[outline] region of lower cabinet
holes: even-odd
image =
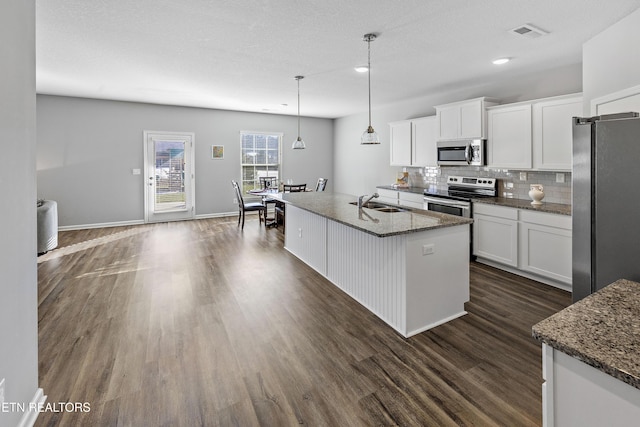
[[[415,193],[403,191],[399,191],[399,205],[406,206],[411,208],[424,209],[424,195],[419,193]]]
[[[497,267],[504,266],[512,272],[526,276],[569,290],[572,282],[572,236],[570,216],[547,213],[478,203],[474,203],[473,252],[480,262],[485,261],[497,263]]]
[[[556,280],[563,283],[572,284],[572,242],[571,217],[521,210],[520,215],[520,220],[518,237],[519,245],[519,268],[526,271]]]
[[[394,205],[398,205],[399,201],[399,191],[386,189],[377,188],[377,192],[379,196],[378,200],[383,203],[393,204]]]
[[[547,427],[560,426],[576,426],[585,427],[616,426],[623,427],[637,425],[640,418],[640,390],[609,375],[581,361],[543,343],[543,377],[545,381],[542,386],[543,420],[543,426]]]
[[[474,205],[474,212],[473,237],[473,251],[474,255],[514,267],[518,267],[518,235],[517,220],[518,212],[514,209],[496,206],[486,205]]]
[[[377,191],[379,195],[378,201],[385,203],[419,209],[424,209],[424,195],[421,193],[415,193],[407,191],[393,190],[378,188]]]

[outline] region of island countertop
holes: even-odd
[[[590,295],[550,317],[533,326],[532,333],[534,338],[554,348],[618,379],[632,386],[640,389],[640,283],[621,279]]]
[[[434,229],[469,224],[473,223],[472,219],[426,211],[404,208],[406,212],[380,212],[373,209],[364,208],[360,211],[357,206],[350,204],[350,202],[357,202],[357,196],[327,192],[306,192],[302,193],[283,193],[280,197],[283,201],[297,207],[379,237],[385,237]]]

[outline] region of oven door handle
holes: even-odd
[[[465,161],[468,163],[466,164],[471,164],[471,142],[468,142],[466,146],[465,147]]]
[[[438,198],[428,197],[424,196],[426,197],[423,198],[424,202],[429,202],[436,203],[442,205],[448,205],[452,206],[466,208],[467,210],[470,206],[469,202],[456,201],[454,200]]]

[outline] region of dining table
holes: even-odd
[[[261,197],[263,202],[265,205],[265,225],[268,227],[277,226],[277,219],[274,214],[272,218],[267,217],[267,211],[266,209],[267,203],[273,203],[277,206],[279,204],[284,204],[282,197],[283,192],[280,191],[276,188],[266,188],[262,189],[256,189],[248,190],[246,194],[253,196]]]

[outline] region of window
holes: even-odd
[[[241,186],[243,193],[252,189],[260,188],[259,177],[275,177],[280,181],[281,142],[283,134],[277,133],[241,132],[241,165],[242,173]]]

